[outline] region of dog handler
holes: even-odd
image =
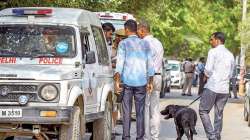
[[[139,37],[148,42],[152,53],[153,58],[153,62],[155,74],[153,78],[153,92],[147,94],[145,102],[145,134],[144,139],[147,140],[158,140],[159,138],[160,119],[159,104],[159,99],[161,87],[162,78],[161,74],[162,70],[163,54],[164,53],[162,45],[160,41],[152,36],[150,33],[150,25],[145,21],[141,21],[138,26],[138,30],[137,32],[139,36]]]
[[[232,53],[227,49],[226,49],[224,45],[225,41],[225,37],[224,33],[220,32],[216,32],[212,34],[210,39],[210,43],[212,47],[209,51],[207,60],[205,68],[205,75],[208,79],[201,97],[199,108],[199,113],[206,133],[208,140],[221,140],[221,136],[223,117],[223,113],[224,107],[228,99],[229,95],[229,81],[233,73],[234,63],[234,58]],[[213,106],[214,108],[214,125],[212,126],[210,118],[209,113]]]

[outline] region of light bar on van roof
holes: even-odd
[[[48,15],[52,14],[52,9],[12,9],[12,12],[13,14],[21,16],[22,15]]]

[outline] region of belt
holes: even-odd
[[[156,73],[153,75],[161,75],[161,73]]]
[[[192,72],[184,72],[187,73],[194,73]]]

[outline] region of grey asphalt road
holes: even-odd
[[[250,140],[250,129],[248,126],[247,128],[247,124],[243,119],[243,108],[242,99],[229,99],[224,111],[224,122],[222,136],[222,140]],[[160,106],[161,110],[166,106],[170,104],[184,105],[188,105],[191,102],[197,97],[199,97],[195,94],[197,93],[197,88],[193,88],[192,91],[193,95],[192,97],[182,96],[181,95],[181,90],[176,89],[172,89],[170,93],[166,93],[164,98],[160,100]],[[163,115],[161,118],[160,140],[176,140],[176,136],[177,137],[174,123],[173,119],[168,120],[164,120]],[[198,121],[196,127],[197,133],[199,134],[194,136],[194,140],[207,140],[201,121],[199,115],[198,117]],[[133,122],[132,125],[131,136],[131,140],[135,140],[136,138],[136,133],[135,122]],[[199,99],[198,101],[194,103],[191,107],[196,110],[196,111],[198,115],[198,111]],[[116,128],[116,132],[121,134],[122,132],[122,127],[123,126],[119,125]],[[122,140],[121,135],[117,135],[119,136],[116,136],[116,140]],[[213,118],[213,109],[210,114],[211,118],[212,120]],[[183,135],[183,140],[187,140],[188,139],[184,136]]]
[[[243,119],[243,108],[242,99],[229,99],[229,100],[225,108],[224,115],[224,122],[222,136],[222,140],[250,140],[250,129],[247,125],[247,124]],[[188,105],[191,102],[197,97],[196,92],[197,94],[197,88],[193,88],[192,91],[193,95],[192,97],[182,96],[181,95],[181,90],[177,89],[171,89],[171,93],[166,93],[164,98],[160,100],[160,106],[161,110],[166,106],[170,104],[184,105]],[[161,116],[160,140],[176,140],[176,136],[177,137],[174,123],[173,119],[168,120],[164,120],[163,116]],[[194,136],[194,140],[207,140],[199,116],[198,117],[198,121],[196,127],[197,133],[199,134]],[[131,140],[135,140],[136,139],[136,135],[135,122],[132,122],[131,135]],[[122,134],[122,125],[117,125],[115,129],[116,133]],[[196,110],[196,111],[198,115],[198,111],[199,99],[198,101],[194,103],[191,107]],[[122,139],[121,135],[117,135],[115,139],[116,140],[122,140]],[[16,138],[16,140],[31,140],[29,139],[24,139]],[[211,117],[213,120],[213,109],[211,112]],[[183,140],[187,140],[187,139],[184,135]],[[87,137],[86,140],[88,139]]]

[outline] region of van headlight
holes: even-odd
[[[55,85],[49,84],[45,84],[47,85],[43,85],[40,89],[40,93],[39,91],[40,96],[43,100],[50,101],[51,101],[57,98],[58,94],[58,89]]]

